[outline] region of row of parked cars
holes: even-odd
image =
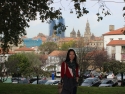
[[[118,84],[117,79],[103,79],[101,80],[97,77],[89,77],[91,78],[86,78],[81,85],[82,86],[86,86],[90,87],[92,86],[96,86],[99,87],[97,86],[102,87],[111,87],[119,85]]]
[[[83,86],[93,86],[106,87],[110,87],[114,86],[121,85],[121,74],[119,73],[116,75],[115,76],[113,72],[103,73],[101,73],[89,70],[87,70],[83,75],[84,80],[82,84],[80,85]],[[125,85],[125,74],[123,74],[123,85]]]
[[[13,77],[12,79],[12,83],[26,84],[37,84],[37,78],[36,77],[30,78],[32,79],[28,79],[21,77]],[[52,85],[57,85],[59,82],[59,80],[48,80],[44,78],[38,78],[38,84]]]

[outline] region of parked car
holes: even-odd
[[[117,80],[120,81],[121,81],[121,74],[119,72],[116,76]],[[123,74],[123,79],[125,79],[125,74]]]
[[[21,79],[21,77],[12,77],[12,83],[18,83]]]
[[[22,79],[19,81],[19,84],[29,84],[30,83],[28,79],[24,78],[20,78]]]
[[[99,86],[101,82],[99,78],[95,77],[93,78],[86,78],[81,85],[82,86]]]
[[[38,80],[38,84],[44,84],[49,80]],[[33,84],[37,84],[37,80],[32,83]]]
[[[100,78],[101,76],[101,74],[100,73],[95,71],[91,71],[91,74],[95,77],[96,77]]]
[[[32,83],[37,80],[37,77],[34,77],[30,79],[29,82]],[[38,80],[42,80],[43,79],[39,77]]]
[[[121,74],[119,72],[116,76],[116,77],[118,81],[118,85],[121,86],[121,82],[122,84],[121,79]],[[125,85],[125,74],[123,74],[123,85]]]
[[[92,77],[91,76],[91,71],[93,70],[86,70],[83,75],[84,80],[86,78]]]
[[[12,79],[12,83],[17,83],[24,84],[28,84],[29,82],[29,80],[23,77],[18,77],[20,78],[16,77],[13,77]]]
[[[98,86],[101,87],[112,87],[117,85],[118,84],[114,81],[110,79],[104,79],[100,82],[102,83]]]
[[[44,84],[47,85],[59,85],[57,84],[61,81],[55,80],[49,80]]]
[[[115,77],[113,72],[109,72],[107,76],[107,79],[113,79]]]

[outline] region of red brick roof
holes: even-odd
[[[14,50],[17,51],[36,51],[30,48],[25,47],[21,47],[21,48]]]
[[[68,51],[60,51],[56,50],[52,52],[48,55],[51,56],[66,56],[67,52]]]
[[[41,54],[40,59],[45,60],[49,59],[48,58],[48,55],[42,55]]]
[[[111,40],[107,45],[107,46],[111,46],[120,45],[125,45],[125,40]]]
[[[121,28],[116,30],[110,31],[102,35],[123,35],[123,31],[125,28],[125,27]]]

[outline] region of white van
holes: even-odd
[[[60,77],[61,75],[61,71],[56,71],[56,77]]]

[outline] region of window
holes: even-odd
[[[122,38],[117,38],[120,40],[122,40]]]
[[[115,59],[115,54],[113,52],[112,57],[112,59]]]
[[[125,46],[122,46],[122,49],[125,49]]]
[[[110,38],[110,40],[113,40],[113,38]]]
[[[122,46],[122,51],[120,52],[125,53],[125,46]]]

